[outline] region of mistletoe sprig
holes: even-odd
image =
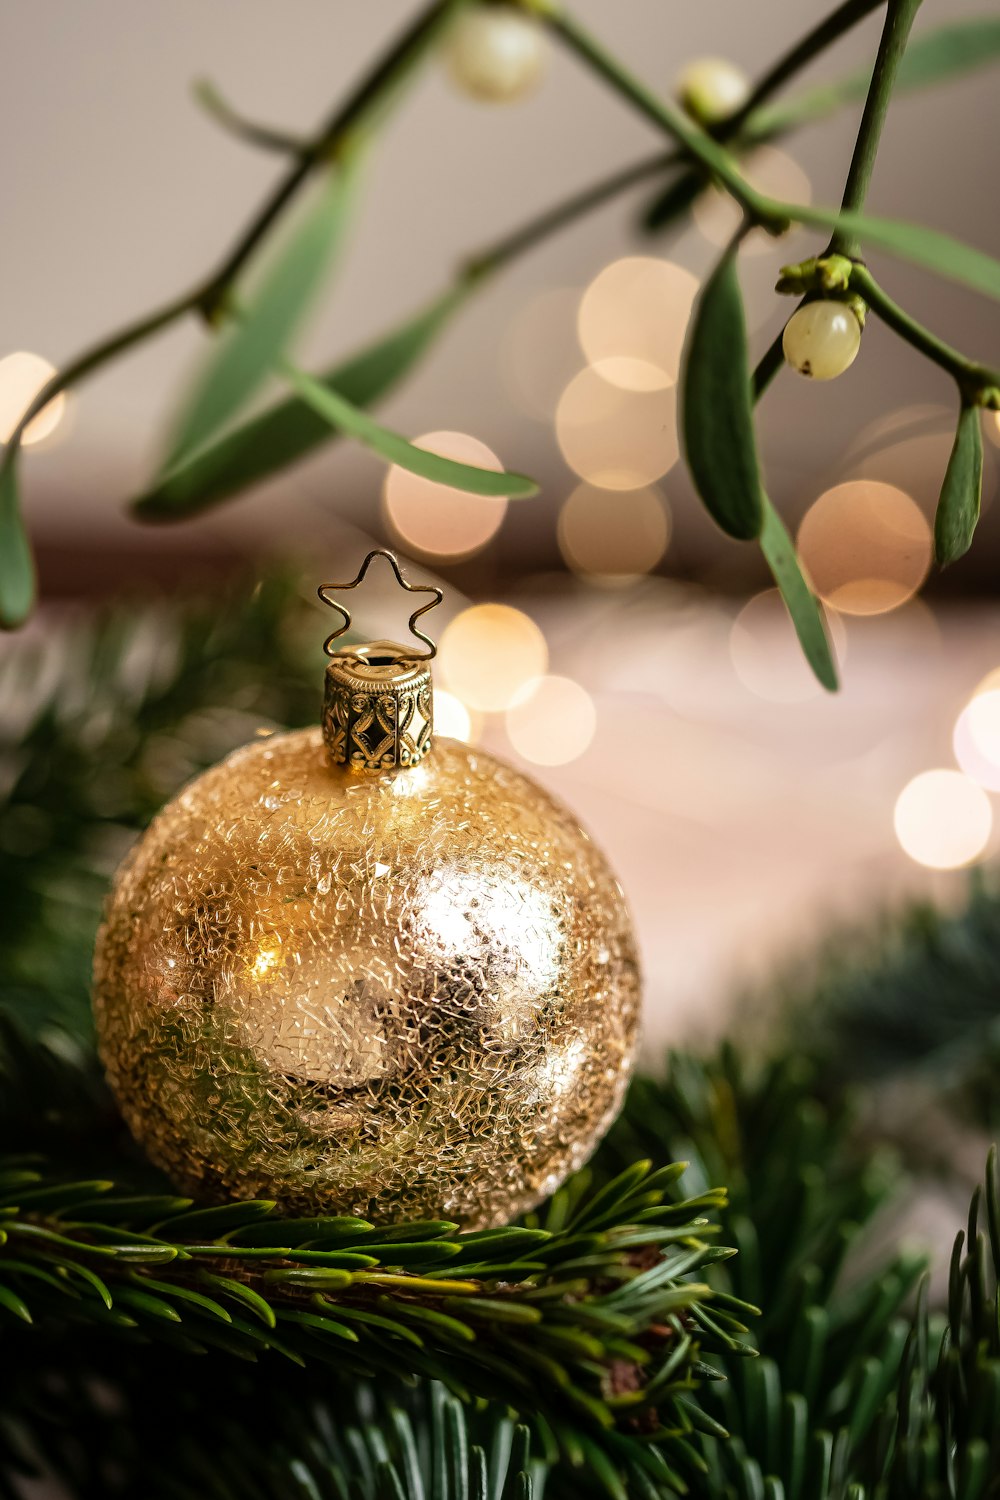
[[[243,118],[208,84],[198,94],[214,120],[248,144],[287,158],[286,172],[228,253],[199,284],[87,350],[48,383],[26,410],[0,461],[0,624],[16,627],[31,611],[35,593],[34,566],[21,512],[16,469],[25,428],[54,396],[187,317],[200,318],[213,335],[213,347],[167,438],[156,474],[131,508],[142,520],[180,520],[224,500],[340,436],[350,436],[390,462],[474,494],[528,497],[538,488],[526,475],[484,470],[427,452],[373,419],[368,410],[413,368],[478,286],[541,241],[643,180],[659,181],[642,221],[650,232],[676,222],[710,181],[729,194],[743,212],[740,228],[702,292],[688,341],[682,378],[684,448],[696,487],[709,514],[731,537],[758,541],[791,614],[804,651],[824,686],[836,687],[836,670],[818,603],[801,571],[789,532],[766,494],[754,434],[753,408],[786,359],[804,368],[802,318],[792,317],[753,371],[749,370],[745,322],[736,266],[739,243],[753,227],[778,236],[795,223],[830,233],[829,244],[814,257],[784,271],[776,289],[850,315],[840,321],[853,359],[866,313],[876,317],[955,380],[959,409],[955,445],[943,483],[935,530],[938,561],[945,565],[967,550],[978,518],[982,472],[981,408],[1000,408],[1000,371],[962,355],[899,307],[867,268],[864,252],[880,251],[1000,299],[1000,261],[930,228],[866,215],[863,210],[887,110],[894,90],[925,87],[1000,57],[1000,20],[949,22],[906,45],[921,0],[846,0],[774,63],[738,108],[722,118],[694,118],[643,85],[556,0],[434,0],[309,140]],[[478,5],[503,6],[543,26],[619,97],[638,110],[671,146],[578,193],[467,260],[439,296],[357,353],[311,375],[289,356],[295,339],[335,260],[369,145],[416,71],[460,13]],[[863,97],[865,103],[840,208],[777,201],[753,187],[739,167],[744,152]],[[886,17],[874,66],[776,105],[771,97],[859,20],[882,7]],[[312,178],[318,183],[309,208],[261,270],[259,262],[285,212]],[[249,420],[245,410],[268,381],[281,381],[289,394]],[[813,311],[806,322],[813,339],[823,316]]]

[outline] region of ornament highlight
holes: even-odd
[[[841,375],[854,361],[860,349],[861,327],[856,314],[842,301],[821,299],[807,303],[792,314],[783,331],[782,344],[786,361],[803,376],[819,380],[829,380]]]
[[[731,115],[745,103],[750,93],[750,81],[743,70],[727,59],[716,57],[705,57],[692,60],[682,71],[675,82],[675,94],[685,111],[699,123],[707,125],[715,124]]]
[[[457,17],[450,30],[446,46],[446,58],[451,77],[460,89],[474,99],[489,102],[508,102],[524,96],[537,86],[544,74],[546,55],[541,27],[532,17],[508,5],[497,3],[468,5]]]
[[[601,853],[571,815],[528,777],[477,748],[432,736],[431,644],[415,623],[442,595],[414,611],[410,628],[427,652],[389,642],[331,649],[351,619],[329,587],[320,592],[346,619],[330,639],[323,727],[259,739],[200,776],[163,810],[126,860],[110,894],[95,956],[95,1010],[101,1055],[125,1119],[150,1156],[184,1192],[201,1199],[274,1197],[286,1212],[449,1218],[471,1228],[501,1224],[541,1200],[588,1157],[619,1108],[630,1070],[638,1023],[639,985],[634,939],[622,891]]]

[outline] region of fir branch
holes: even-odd
[[[677,1434],[693,1426],[681,1398],[694,1389],[701,1353],[742,1353],[744,1325],[724,1312],[710,1317],[703,1305],[713,1294],[700,1277],[708,1266],[733,1253],[710,1244],[714,1231],[705,1214],[725,1201],[718,1189],[681,1199],[674,1190],[680,1169],[639,1162],[590,1195],[583,1174],[555,1196],[539,1224],[462,1234],[452,1222],[418,1222],[376,1226],[356,1218],[280,1219],[271,1203],[250,1202],[200,1209],[171,1197],[128,1196],[102,1181],[68,1182],[13,1162],[0,1169],[0,1319],[115,1329],[197,1354],[214,1348],[251,1361],[269,1352],[301,1365],[330,1365],[340,1377],[383,1377],[408,1373],[439,1381],[463,1399],[487,1397],[544,1420],[558,1438],[563,1428],[587,1431],[615,1470],[630,1448],[606,1450],[605,1438],[638,1432],[670,1453]]]

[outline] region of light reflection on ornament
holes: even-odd
[[[817,593],[828,604],[842,613],[859,615],[880,614],[899,607],[919,590],[929,571],[932,554],[931,530],[922,511],[904,490],[877,481],[860,479],[846,482],[827,491],[809,508],[798,531],[799,556]]]
[[[17,351],[0,359],[0,442],[6,443],[10,438],[22,416],[34,398],[57,372],[54,366],[39,355],[25,351]],[[60,391],[30,422],[21,437],[21,443],[26,446],[40,442],[51,435],[64,417],[67,405],[67,394]]]
[[[783,201],[807,204],[811,201],[811,183],[803,168],[785,152],[769,145],[760,145],[739,162],[741,174],[756,190],[766,196]],[[705,190],[695,201],[692,208],[693,219],[701,234],[712,243],[721,247],[729,243],[739,226],[742,218],[742,211],[729,194],[720,188],[713,186]],[[741,251],[753,254],[765,253],[774,246],[773,238],[760,228],[750,232],[741,243]]]
[[[580,344],[586,357],[604,379],[627,390],[654,391],[676,383],[685,336],[699,285],[695,275],[670,261],[646,256],[629,256],[607,265],[590,283],[580,303],[577,325]]]
[[[655,488],[644,488],[610,494],[606,490],[580,483],[561,507],[557,525],[558,543],[568,567],[597,585],[612,587],[628,585],[655,567],[666,550],[670,535],[670,512],[664,496]]]
[[[545,675],[528,683],[507,711],[505,723],[511,744],[523,758],[537,765],[553,766],[569,763],[583,754],[592,741],[596,727],[596,709],[590,696],[580,684],[565,676]]]
[[[471,556],[487,545],[501,525],[507,508],[507,497],[478,496],[422,477],[393,464],[386,474],[383,496],[386,518],[400,539],[409,547],[424,554],[456,560]],[[504,465],[484,443],[463,432],[441,431],[427,434],[414,440],[414,446],[446,458],[501,472]]]
[[[992,809],[985,791],[961,771],[946,769],[933,769],[917,775],[902,790],[895,805],[894,825],[897,838],[905,853],[918,864],[937,869],[955,869],[972,863],[984,852],[992,830]]]
[[[626,391],[603,379],[598,367],[588,367],[579,372],[564,390],[556,411],[556,436],[563,455],[570,468],[581,478],[606,489],[629,490],[643,487],[662,477],[679,458],[675,390]]]
[[[469,607],[454,618],[444,630],[439,643],[437,664],[448,689],[470,707],[486,712],[502,711],[510,707],[527,682],[545,673],[548,663],[548,653],[545,639],[537,625],[520,610],[507,605],[488,603]]]
[[[733,621],[729,641],[730,654],[735,672],[744,686],[759,697],[772,702],[787,704],[801,703],[823,696],[825,691],[806,662],[786,608],[777,589],[768,589],[749,599]],[[825,620],[837,660],[842,663],[846,654],[846,634],[842,623],[836,615],[825,611]]]

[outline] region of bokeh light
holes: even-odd
[[[958,716],[953,735],[953,747],[957,762],[963,771],[976,782],[992,791],[1000,791],[1000,690],[994,686],[974,696]]]
[[[556,437],[567,464],[580,478],[605,489],[628,490],[647,486],[663,476],[680,457],[675,390],[626,391],[604,379],[596,367],[590,366],[579,372],[565,389],[556,410]]]
[[[742,176],[762,194],[783,201],[807,204],[811,201],[811,183],[803,168],[784,151],[769,145],[761,145],[746,155],[739,163]],[[704,237],[720,247],[728,243],[739,227],[743,213],[730,195],[720,188],[713,186],[705,190],[693,203],[692,214],[695,224]],[[741,250],[757,254],[764,253],[774,245],[773,238],[760,229],[754,229],[741,242]]]
[[[970,864],[983,853],[992,831],[992,811],[989,799],[983,788],[959,770],[933,769],[917,775],[902,790],[895,805],[894,824],[897,838],[902,848],[916,863],[936,869],[954,869]]]
[[[832,607],[844,613],[860,615],[879,614],[899,607],[919,590],[928,573],[932,555],[931,529],[922,511],[904,490],[874,480],[852,480],[825,491],[807,512],[798,531],[798,551],[817,594]]]
[[[520,610],[507,605],[488,603],[469,607],[453,619],[442,634],[438,654],[439,674],[449,690],[467,706],[485,712],[500,711],[508,709],[529,681],[545,674],[549,662],[545,639],[537,625]]]
[[[590,364],[596,366],[604,379],[627,390],[648,391],[661,389],[677,382],[685,335],[700,283],[692,273],[665,259],[632,255],[611,263],[592,280],[580,303],[577,325],[580,344]]]
[[[644,488],[611,494],[607,490],[580,483],[561,507],[557,525],[558,542],[565,562],[571,570],[602,586],[625,586],[654,569],[666,550],[670,535],[670,513],[665,499],[656,488]]]
[[[528,682],[507,710],[506,729],[512,745],[521,756],[535,764],[549,766],[565,764],[579,757],[592,741],[596,726],[596,710],[591,697],[581,685],[566,676],[545,675]]]
[[[392,465],[387,472],[384,487],[384,509],[387,520],[398,537],[408,547],[427,555],[455,559],[469,557],[487,545],[502,524],[508,503],[506,497],[478,496],[419,476],[397,465]],[[483,443],[468,434],[439,430],[413,440],[415,446],[447,458],[500,472],[503,467],[496,455]]]
[[[481,714],[475,714],[456,695],[435,687],[433,695],[434,734],[468,743],[476,743],[482,726]]]
[[[500,370],[511,398],[523,413],[536,420],[549,424],[562,391],[579,366],[579,353],[576,337],[576,324],[580,295],[579,288],[557,287],[545,290],[530,298],[516,311],[505,328],[500,350]]]
[[[994,444],[1000,447],[1000,411],[994,410],[989,413],[989,418],[986,423],[987,434]]]
[[[825,691],[808,665],[785,606],[777,589],[768,589],[749,599],[736,616],[731,627],[729,645],[733,667],[742,684],[756,695],[771,702],[786,704],[802,703],[824,695]],[[842,664],[846,651],[846,637],[842,622],[834,615],[826,613],[826,623],[836,658]]]
[[[40,356],[26,351],[17,351],[0,359],[0,442],[6,443],[14,432],[21,417],[36,395],[57,372],[52,364]],[[66,392],[60,392],[30,421],[20,440],[25,446],[40,442],[54,432],[63,418],[67,404]]]

